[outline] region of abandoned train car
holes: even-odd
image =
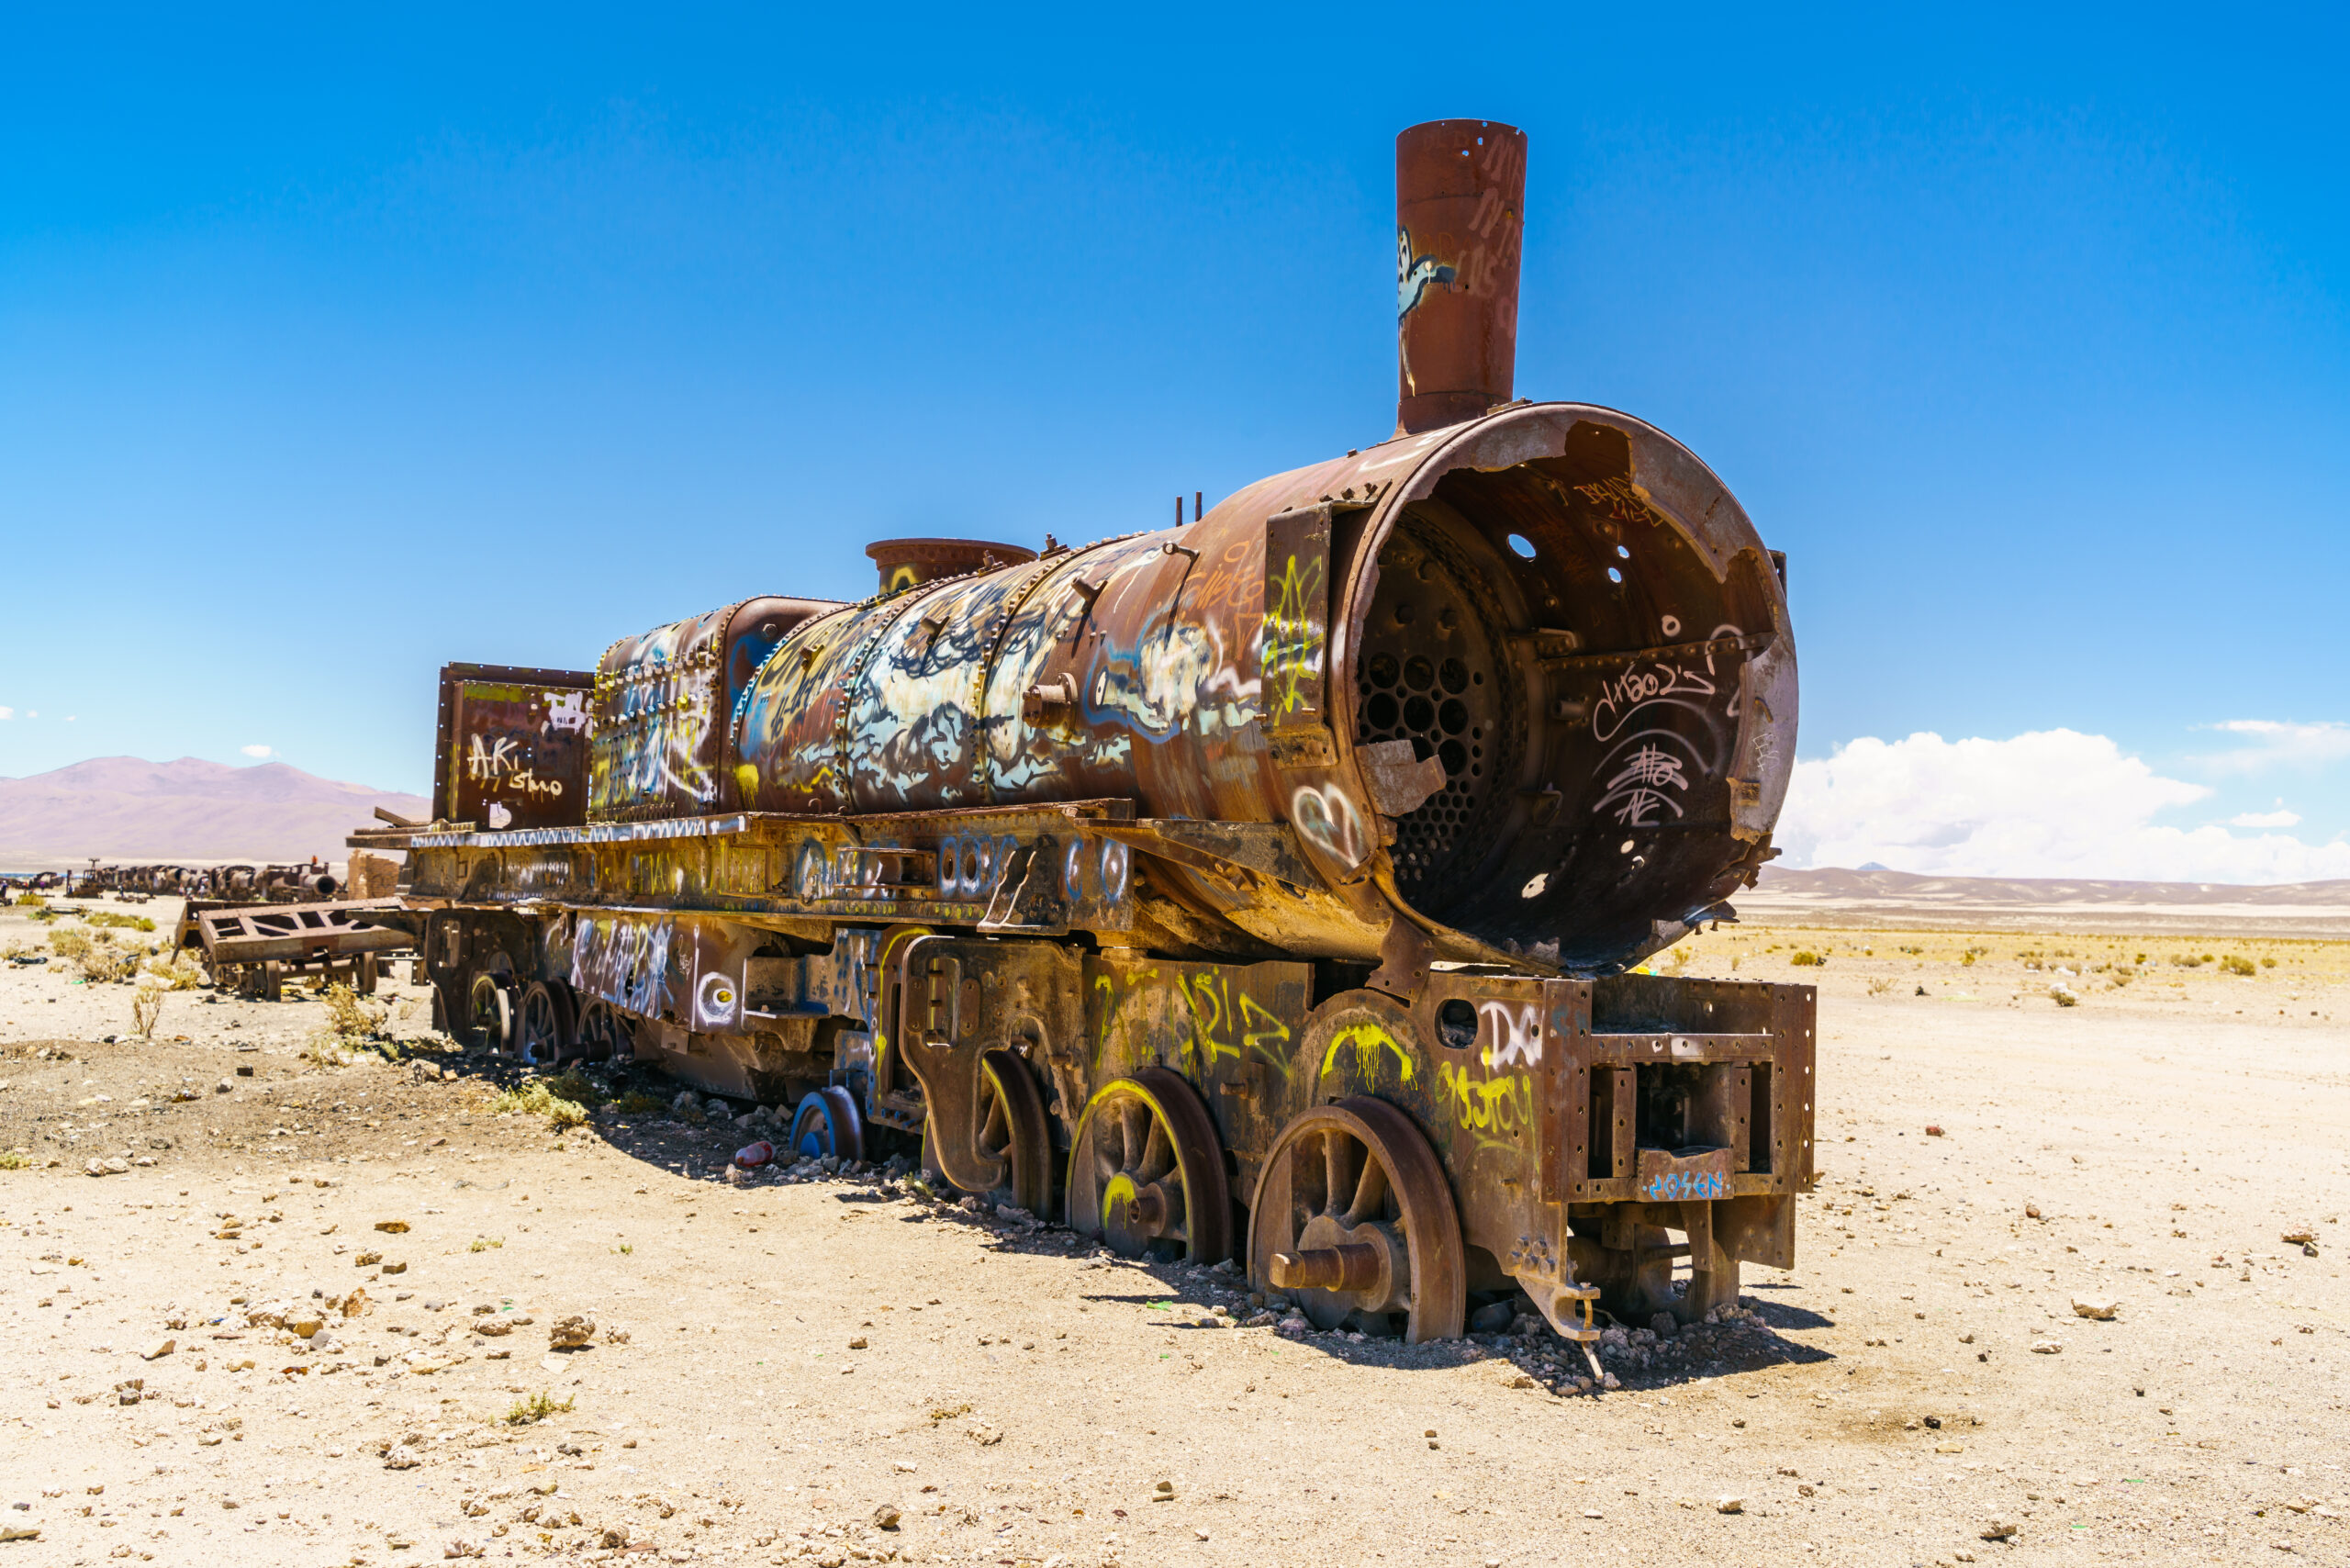
[[[1741,1260],[1793,1265],[1795,1198],[1812,1180],[1814,996],[1807,988],[1659,977],[1634,967],[1707,919],[1763,864],[1795,755],[1796,677],[1783,567],[1714,472],[1658,428],[1602,407],[1516,398],[1513,383],[1526,138],[1491,121],[1415,126],[1398,139],[1399,423],[1389,439],[1254,484],[1168,528],[1074,548],[907,539],[873,545],[880,591],[858,603],[759,597],[612,644],[592,672],[452,666],[443,671],[433,824],[354,837],[409,857],[404,908],[446,1021],[543,1062],[572,1056],[648,1058],[707,1090],[796,1105],[793,1143],[853,1158],[903,1148],[962,1189],[1048,1214],[1124,1252],[1244,1259],[1253,1284],[1287,1292],[1315,1321],[1424,1339],[1460,1334],[1470,1293],[1521,1288],[1561,1333],[1588,1340],[1593,1301],[1635,1321],[1734,1300]]]

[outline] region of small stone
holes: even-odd
[[[381,1265],[381,1271],[386,1274],[397,1275],[406,1271],[408,1265],[405,1260],[386,1262]]]
[[[1724,1514],[1739,1514],[1743,1512],[1744,1499],[1740,1496],[1730,1495],[1724,1495],[1717,1498],[1715,1506],[1718,1512]]]
[[[2315,1241],[2314,1228],[2307,1225],[2294,1225],[2280,1232],[2280,1240],[2287,1244],[2305,1246]]]
[[[2072,1298],[2072,1307],[2077,1316],[2102,1321],[2113,1319],[2118,1310],[2118,1300],[2109,1297],[2076,1295]]]
[[[2041,1339],[2033,1342],[2030,1348],[2031,1353],[2049,1355],[2060,1354],[2063,1347],[2060,1342],[2051,1339]]]
[[[2040,1219],[2042,1215],[2037,1204],[2027,1204],[2024,1211],[2027,1218]]]
[[[354,1261],[356,1267],[369,1267],[381,1264],[383,1256],[380,1251],[364,1250],[356,1255]]]
[[[595,1319],[586,1315],[569,1315],[556,1320],[549,1328],[549,1344],[551,1349],[570,1349],[586,1347],[592,1342],[596,1330]]]
[[[617,1524],[604,1529],[600,1536],[600,1543],[606,1550],[615,1550],[625,1547],[629,1543],[630,1530],[626,1524]]]
[[[885,1503],[875,1509],[872,1518],[872,1522],[877,1528],[887,1530],[893,1530],[898,1528],[901,1518],[901,1510],[897,1505]]]
[[[408,1222],[403,1219],[389,1219],[376,1221],[373,1226],[376,1231],[391,1234],[406,1234],[410,1228]]]
[[[169,1338],[165,1338],[153,1342],[140,1352],[142,1359],[151,1361],[173,1353],[176,1350],[175,1339]]]
[[[1003,1436],[1002,1430],[979,1422],[968,1428],[968,1435],[980,1446],[995,1446],[1002,1442]]]
[[[1987,1540],[2005,1540],[2014,1538],[2019,1527],[2013,1523],[1997,1518],[1993,1518],[1986,1523],[1980,1533],[1981,1538]]]
[[[850,1338],[847,1348],[851,1350],[861,1350],[868,1348],[868,1340],[864,1335]]]
[[[1161,1479],[1154,1484],[1153,1501],[1169,1501],[1173,1499],[1175,1488],[1171,1480]]]
[[[385,1453],[384,1467],[392,1470],[405,1470],[417,1467],[420,1461],[415,1452],[405,1444],[395,1444]]]
[[[1926,1136],[1938,1137],[1945,1136],[1944,1130],[1941,1126],[1929,1124],[1924,1129]]]
[[[1468,1321],[1472,1332],[1498,1333],[1509,1328],[1516,1313],[1510,1304],[1505,1302],[1492,1304],[1472,1314]]]

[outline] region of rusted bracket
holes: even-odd
[[[982,978],[965,968],[969,945],[946,936],[923,936],[905,943],[892,980],[899,990],[897,1054],[922,1086],[931,1132],[924,1153],[955,1185],[967,1191],[985,1193],[1004,1185],[1008,1173],[1004,1160],[987,1157],[979,1148],[977,1125],[981,1060],[989,1043],[978,1029]]]
[[[1578,640],[1571,633],[1543,632],[1534,634],[1537,662],[1547,670],[1559,671],[1608,667],[1612,666],[1659,661],[1680,661],[1735,653],[1754,655],[1769,647],[1776,639],[1776,633],[1766,631],[1740,636],[1707,640],[1642,649],[1587,654],[1575,651]]]
[[[1298,888],[1317,888],[1322,882],[1297,846],[1292,831],[1283,823],[1225,823],[1183,819],[1148,819],[1130,824],[1104,825],[1093,829],[1100,836],[1115,839],[1143,852],[1163,859],[1204,869],[1238,867]]]

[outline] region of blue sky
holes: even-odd
[[[2272,879],[2350,872],[2350,713],[2335,627],[2350,571],[2350,164],[2339,106],[2344,12],[1982,10],[1917,16],[1348,7],[1326,13],[1000,11],[467,10],[11,13],[0,39],[0,776],[116,753],[242,761],[252,746],[323,775],[416,789],[429,778],[433,670],[447,658],[587,667],[613,637],[755,592],[862,593],[868,539],[913,532],[1083,540],[1160,522],[1169,504],[1382,437],[1393,423],[1392,137],[1414,120],[1464,114],[1516,122],[1532,138],[1518,390],[1621,406],[1675,431],[1722,474],[1790,564],[1805,678],[1806,799],[1787,824],[1795,853],[1935,868]],[[2051,818],[2046,769],[2089,803]],[[1991,831],[2038,811],[2039,837]]]

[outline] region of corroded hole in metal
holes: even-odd
[[[1381,551],[1379,583],[1357,666],[1359,743],[1409,739],[1416,758],[1440,757],[1448,782],[1421,806],[1398,820],[1393,854],[1399,890],[1420,910],[1439,911],[1461,890],[1460,881],[1489,848],[1502,815],[1502,790],[1516,770],[1515,724],[1506,711],[1514,687],[1496,655],[1505,642],[1489,611],[1494,597],[1476,564],[1432,521],[1407,513]]]

